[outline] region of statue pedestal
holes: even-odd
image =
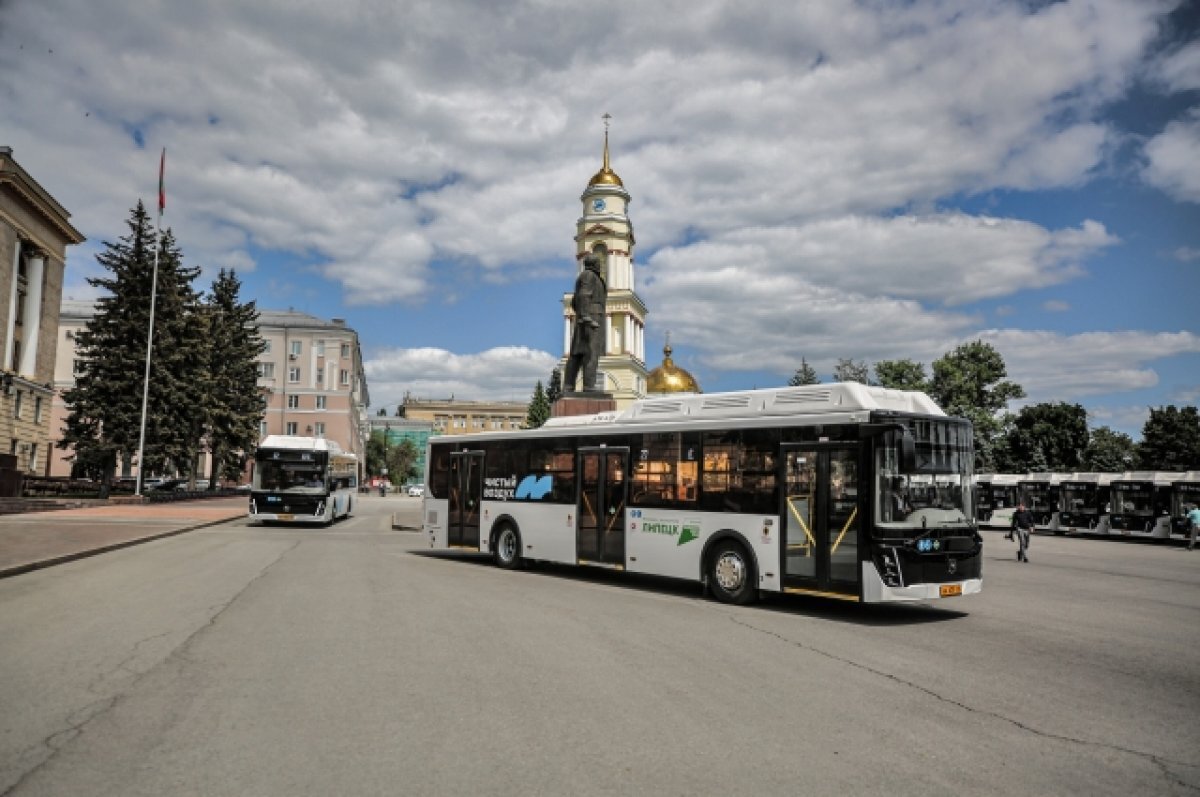
[[[551,417],[587,415],[616,410],[616,402],[611,394],[599,391],[567,392],[552,405]]]

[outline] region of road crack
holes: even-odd
[[[96,676],[85,687],[87,692],[97,693],[101,684],[117,673],[123,672],[133,676],[124,692],[107,696],[70,711],[67,715],[66,725],[18,754],[17,760],[45,751],[45,755],[22,773],[14,783],[0,791],[0,797],[12,796],[32,777],[56,759],[66,746],[84,734],[89,724],[108,713],[121,704],[143,679],[164,665],[176,660],[187,660],[184,651],[201,635],[214,627],[219,619],[253,586],[263,578],[302,542],[296,540],[250,579],[227,600],[209,607],[213,614],[158,662],[146,670],[139,672],[129,668],[129,663],[136,659],[142,646],[172,633],[164,632],[136,641],[128,655],[106,672]]]
[[[777,632],[759,627],[736,616],[730,616],[734,623],[748,629],[774,638],[788,645],[921,692],[940,702],[973,714],[993,718],[1041,738],[1129,755],[1149,762],[1159,769],[1163,777],[1180,787],[1200,793],[1200,787],[1185,781],[1170,768],[1194,769],[1196,765],[1166,758],[1162,756],[1114,744],[1079,738],[1042,730],[1014,718],[992,711],[978,708],[941,694],[927,687],[894,674],[820,649],[796,640],[788,638]]]

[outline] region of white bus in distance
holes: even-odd
[[[1069,473],[1031,473],[1022,478],[1018,484],[1019,499],[1034,518],[1034,530],[1059,533],[1060,515],[1061,483],[1073,475]]]
[[[1013,514],[1019,500],[1019,482],[1023,477],[1016,474],[1004,474],[988,473],[975,476],[976,498],[976,520],[980,528],[1009,530],[1012,526]]]
[[[1110,485],[1116,474],[1096,472],[1077,472],[1063,478],[1059,485],[1060,491],[1060,507],[1057,533],[1068,534],[1107,535],[1109,531],[1111,504],[1111,492]]]
[[[1129,471],[1111,480],[1111,510],[1109,534],[1113,535],[1167,539],[1171,537],[1172,522],[1171,509],[1174,483],[1184,478],[1185,473],[1169,472]]]
[[[500,567],[513,568],[528,560],[597,567],[699,581],[719,600],[747,604],[764,591],[809,594],[863,602],[923,601],[980,592],[983,542],[972,521],[973,430],[967,420],[947,417],[925,394],[845,383],[646,399],[618,412],[552,419],[542,428],[506,433],[481,433],[430,438],[426,463],[423,529],[431,548],[489,552]]]
[[[358,460],[354,454],[343,451],[336,442],[322,438],[275,435],[265,437],[255,454],[254,469],[249,502],[249,518],[261,523],[284,522],[326,524],[351,515],[358,476]]]

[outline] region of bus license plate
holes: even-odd
[[[962,586],[959,584],[940,585],[940,597],[945,597],[958,596],[962,594]]]
[[[280,521],[290,521],[294,519],[294,514],[278,514],[277,517]]]

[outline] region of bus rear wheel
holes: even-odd
[[[516,529],[510,524],[504,524],[497,533],[493,553],[496,565],[504,569],[516,569],[521,563],[520,545],[520,536]]]
[[[721,602],[743,605],[753,602],[757,597],[754,569],[753,565],[743,546],[732,541],[718,543],[709,560],[708,580],[714,597]]]

